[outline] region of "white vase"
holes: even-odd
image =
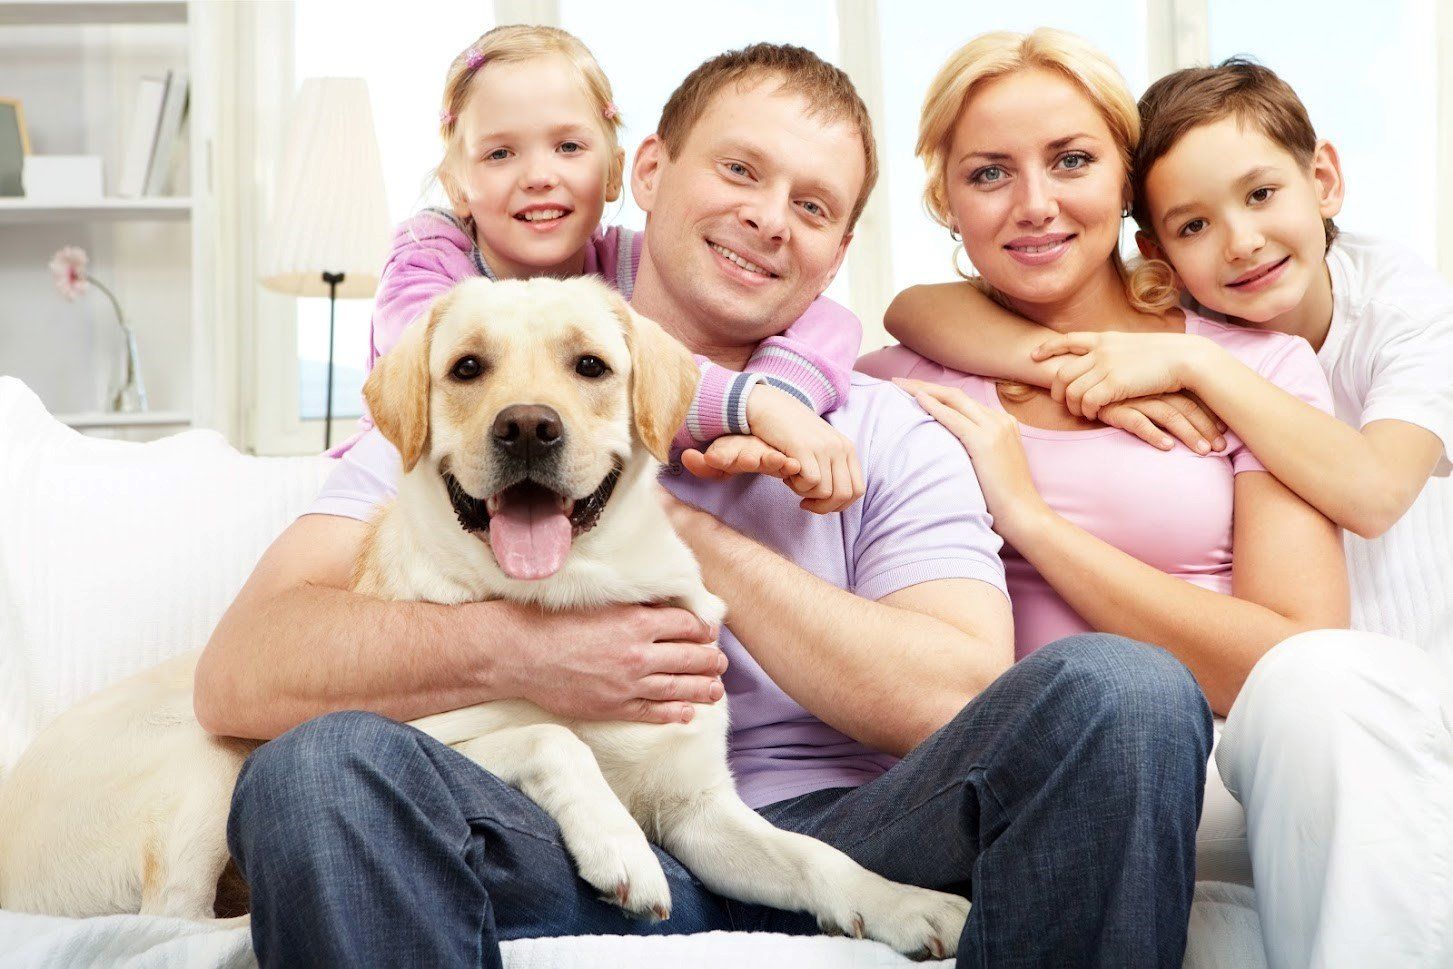
[[[124,413],[143,412],[148,409],[147,396],[140,369],[139,354],[134,332],[129,326],[122,324],[126,349],[121,383],[112,396],[110,402],[110,411]]]

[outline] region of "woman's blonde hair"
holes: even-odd
[[[589,50],[575,35],[554,27],[520,24],[497,27],[485,33],[454,59],[448,70],[440,115],[440,132],[446,151],[434,173],[453,205],[463,206],[463,194],[452,173],[453,166],[460,161],[462,148],[457,121],[471,94],[474,80],[484,68],[493,63],[516,63],[551,55],[563,57],[575,70],[585,92],[598,112],[597,120],[605,137],[608,160],[606,187],[607,202],[619,196],[622,184],[623,157],[620,150],[619,133],[622,121],[614,102],[610,82]]]
[[[1131,166],[1141,130],[1137,104],[1112,60],[1075,34],[1051,28],[1039,28],[1028,34],[1000,31],[979,35],[949,57],[930,85],[922,110],[916,152],[928,170],[923,202],[931,217],[946,228],[953,226],[947,191],[949,153],[955,125],[969,99],[986,83],[1022,70],[1041,69],[1058,73],[1080,89],[1100,113],[1114,140],[1127,177],[1126,192],[1128,205]],[[1171,267],[1157,259],[1140,262],[1132,269],[1127,268],[1116,247],[1110,259],[1124,282],[1131,305],[1140,312],[1161,313],[1177,304],[1178,296]]]

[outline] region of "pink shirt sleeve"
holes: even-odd
[[[1277,334],[1281,337],[1275,345],[1253,368],[1263,378],[1326,413],[1333,414],[1333,404],[1329,384],[1312,348],[1303,338]],[[1247,471],[1265,471],[1265,467],[1237,437],[1228,435],[1228,448],[1234,472],[1238,474]]]

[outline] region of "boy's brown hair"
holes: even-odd
[[[767,76],[777,81],[779,92],[795,94],[808,101],[810,115],[830,122],[845,121],[857,129],[864,147],[865,179],[846,226],[851,233],[878,178],[878,164],[872,125],[867,109],[846,73],[804,48],[790,45],[760,43],[716,56],[694,69],[672,94],[663,109],[657,130],[669,157],[678,158],[692,129],[717,94],[729,85],[741,85]]]
[[[1270,69],[1243,58],[1230,58],[1213,67],[1189,68],[1174,72],[1153,83],[1139,100],[1141,135],[1132,166],[1132,214],[1143,232],[1156,237],[1146,199],[1145,182],[1152,165],[1170,151],[1191,129],[1230,117],[1257,130],[1292,155],[1300,166],[1312,165],[1318,140],[1305,107],[1292,88]],[[1328,247],[1339,232],[1332,219],[1323,220]]]

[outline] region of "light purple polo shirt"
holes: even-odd
[[[750,474],[720,481],[698,480],[672,464],[661,478],[675,496],[704,510],[833,585],[872,600],[925,581],[958,578],[983,581],[1005,592],[1005,573],[998,552],[1002,542],[994,532],[975,476],[961,444],[894,386],[854,372],[847,402],[824,418],[855,442],[867,485],[864,497],[842,513],[822,516],[800,510],[797,497],[777,479]],[[860,744],[816,718],[778,688],[726,626],[719,637],[731,665],[723,678],[731,709],[730,763],[743,799],[754,808],[823,788],[857,786],[880,775],[897,761],[895,757]],[[397,451],[373,429],[341,459],[308,512],[367,519],[376,506],[394,494],[401,467]]]

